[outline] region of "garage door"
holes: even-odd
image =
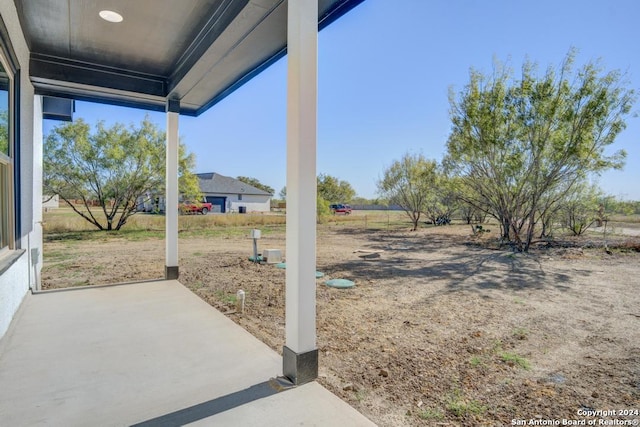
[[[212,212],[217,213],[225,213],[226,199],[226,197],[222,197],[207,196],[206,201],[212,204]]]

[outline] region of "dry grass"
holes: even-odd
[[[207,229],[214,227],[233,227],[279,225],[285,224],[285,214],[210,214],[208,215],[184,215],[179,217],[179,231],[189,231]],[[44,225],[45,233],[61,233],[96,230],[96,227],[68,208],[58,208],[44,213]],[[124,226],[122,230],[131,231],[165,231],[165,217],[162,215],[139,213],[132,216]]]
[[[273,212],[271,213],[224,214],[192,215],[181,215],[178,222],[180,231],[193,231],[209,229],[216,227],[278,226],[286,224],[286,216],[284,212]],[[325,217],[322,222],[330,225],[341,226],[346,226],[370,229],[381,229],[407,227],[409,223],[403,211],[355,211],[350,215],[333,215]],[[70,209],[65,207],[46,211],[44,217],[45,222],[44,226],[45,232],[50,234],[97,230],[95,227]],[[131,217],[125,225],[122,231],[153,231],[162,232],[165,228],[165,215],[138,213]],[[101,212],[96,211],[96,215]]]
[[[44,220],[43,227],[45,234],[50,233],[59,233],[75,231],[83,231],[96,230],[95,226],[91,224],[74,212],[69,208],[58,208],[45,211],[43,217]]]
[[[640,224],[640,214],[625,215],[615,214],[614,215],[610,215],[609,220],[609,221],[614,222],[622,222],[628,225],[629,224],[633,223],[634,224]]]
[[[195,215],[179,216],[179,229],[182,231],[205,229],[212,227],[240,227],[253,226],[276,225],[284,225],[286,221],[285,214],[272,214],[268,213],[262,214],[257,213],[253,214],[212,214],[203,216]],[[164,229],[164,216],[162,216],[162,226]]]
[[[370,211],[354,211],[349,215],[336,214],[326,217],[323,222],[330,225],[345,226],[375,230],[379,230],[405,228],[410,227],[411,224],[406,214],[402,211],[379,211],[374,210]]]

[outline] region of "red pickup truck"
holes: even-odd
[[[180,214],[197,214],[199,213],[204,215],[212,210],[212,204],[207,202],[196,202],[186,201],[181,203],[179,207]]]
[[[330,204],[330,209],[333,214],[343,214],[348,215],[352,212],[352,208],[348,205],[344,204],[332,204],[331,206]]]

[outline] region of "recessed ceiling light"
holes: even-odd
[[[103,19],[109,22],[118,23],[123,21],[123,16],[118,13],[114,11],[108,10],[103,10],[99,12],[99,16]]]

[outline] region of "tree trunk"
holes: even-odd
[[[420,217],[420,214],[418,213],[414,213],[413,218],[412,216],[413,227],[412,231],[416,231],[417,230]]]
[[[536,223],[531,217],[528,225],[527,228],[526,240],[523,248],[523,252],[528,252],[530,246],[532,241],[533,235],[535,231],[535,227]]]
[[[501,226],[502,240],[508,242],[510,241],[510,237],[511,221],[507,218],[502,216],[501,221]]]
[[[552,231],[552,218],[543,218],[541,219],[542,229],[539,237],[542,239],[542,238],[546,238],[551,237]]]

